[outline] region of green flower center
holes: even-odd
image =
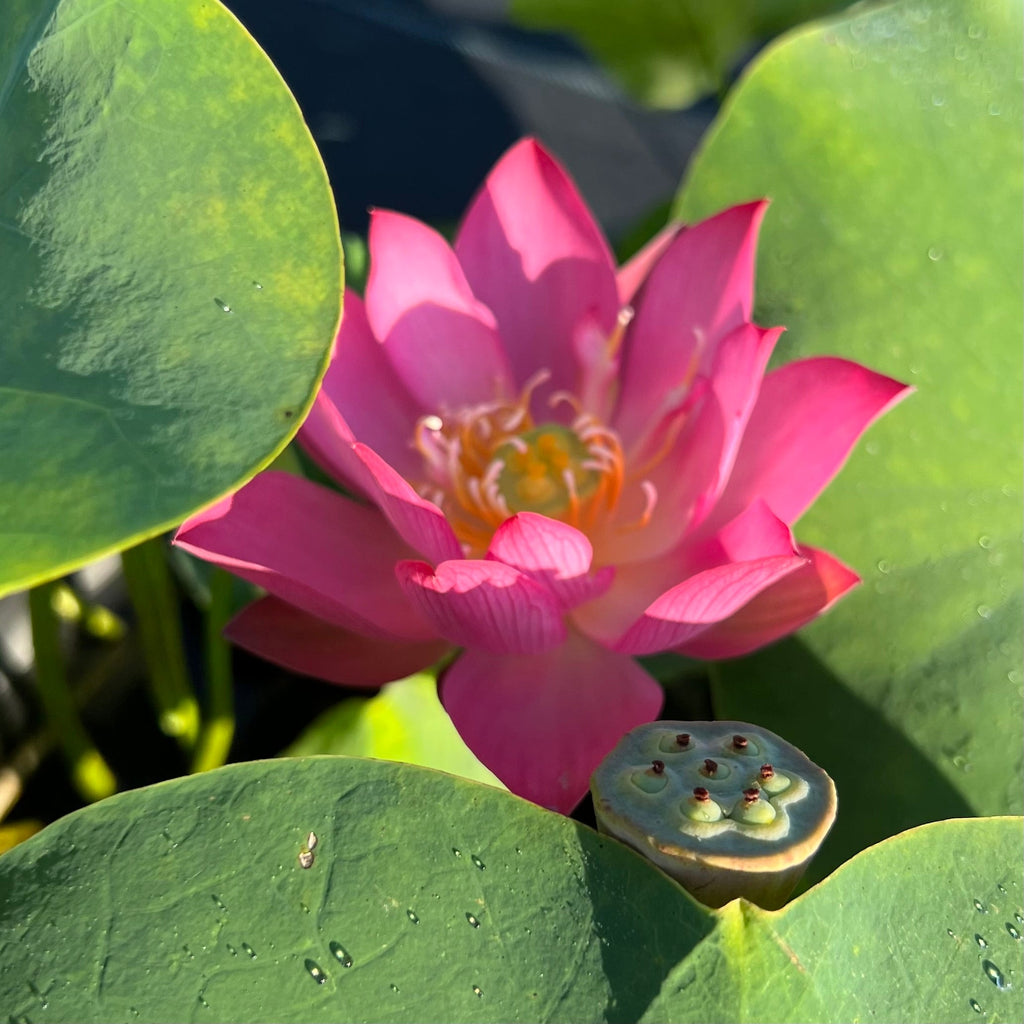
[[[595,492],[601,480],[600,467],[595,463],[592,451],[572,429],[549,422],[525,431],[495,450],[493,458],[505,464],[496,478],[497,490],[512,513],[530,511],[557,518],[570,514]]]

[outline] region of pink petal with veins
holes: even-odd
[[[494,534],[486,557],[512,566],[542,585],[556,596],[563,608],[568,609],[599,596],[611,585],[615,569],[608,567],[590,575],[593,550],[587,537],[572,526],[535,513],[522,512],[505,521]]]
[[[470,750],[514,793],[567,815],[585,795],[593,769],[627,731],[656,717],[664,700],[660,686],[631,658],[611,652],[571,632],[566,642],[548,652],[530,655],[495,655],[477,650],[465,651],[445,673],[440,688],[441,701]]]
[[[494,561],[462,559],[442,563],[434,570],[424,562],[406,561],[396,565],[396,574],[409,599],[434,626],[438,633],[457,645],[499,653],[535,653],[550,649],[564,641],[566,632],[559,603],[550,591],[513,567]]]
[[[446,641],[438,640],[405,643],[368,637],[349,631],[305,613],[293,605],[272,597],[265,597],[250,604],[235,616],[225,629],[225,638],[248,651],[294,672],[344,686],[376,687],[393,680],[404,678],[437,662],[451,647]]]
[[[366,315],[375,336],[380,340],[399,379],[421,405],[434,412],[492,400],[496,394],[514,394],[510,367],[491,311],[473,295],[455,255],[440,234],[416,220],[390,211],[373,211],[369,235],[371,268],[366,290]]]
[[[573,389],[577,372],[570,344],[578,324],[588,315],[607,333],[614,324],[618,306],[614,266],[606,240],[566,172],[535,140],[526,139],[513,146],[492,170],[467,213],[456,240],[455,251],[475,295],[494,312],[519,388],[540,369],[550,370],[551,378],[534,393],[538,410],[552,391]]]
[[[827,553],[813,548],[801,547],[801,554],[809,558],[806,564],[764,590],[732,616],[712,626],[678,648],[679,652],[695,658],[720,659],[740,656],[773,642],[799,629],[824,611],[859,582],[857,574]]]
[[[184,522],[173,543],[267,590],[271,594],[333,624],[370,635],[422,640],[436,636],[434,631],[405,596],[393,576],[393,564],[411,554],[380,513],[307,480],[279,471],[265,471],[231,496]]]

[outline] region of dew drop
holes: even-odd
[[[400,991],[398,986],[396,984],[392,983],[389,986],[392,992],[397,993]]]
[[[219,896],[214,893],[211,898],[216,906],[221,910],[227,910],[226,906]]]
[[[254,289],[261,291],[263,290],[263,285],[257,281],[252,282]]]
[[[1019,941],[1021,938],[1021,933],[1012,923],[1006,922],[1005,926],[1008,933],[1013,939]]]
[[[988,911],[981,902],[981,901],[975,898],[973,901],[973,904],[976,910],[981,913],[987,913]]]
[[[988,942],[981,935],[976,933],[974,938],[978,946],[983,949],[988,947]]]
[[[933,106],[938,107],[942,107],[945,103],[945,99],[942,95],[938,94],[934,94],[932,97],[932,102]]]
[[[948,928],[947,929],[947,935],[952,938],[956,938],[955,934],[952,929]]]
[[[480,870],[485,870],[485,865],[479,857],[473,854],[471,857],[472,863]]]
[[[981,548],[986,549],[990,549],[992,541],[990,537],[986,535],[981,535],[978,539],[978,544]]]
[[[229,942],[226,947],[231,956],[237,956],[238,952],[236,948],[232,945]]]
[[[978,1001],[972,998],[968,1002],[973,1011],[979,1014],[983,1012],[982,1008]]]
[[[221,298],[214,297],[213,301],[220,310],[225,313],[232,313],[233,311],[229,305],[225,303]]]
[[[1005,887],[1001,884],[997,884],[997,888],[999,892],[1005,895],[1007,894],[1007,891]]]
[[[1006,991],[1012,987],[1006,980],[999,968],[989,960],[984,960],[982,963],[982,969],[986,976],[1001,991]]]
[[[319,965],[311,959],[306,959],[304,962],[305,969],[318,985],[322,985],[327,981],[327,976]]]
[[[308,914],[310,911],[308,905],[303,902],[300,902],[300,908],[303,913]]]
[[[993,102],[989,104],[987,109],[990,116],[995,116],[997,117],[1001,115],[1001,108],[998,104]]]
[[[987,619],[991,618],[994,610],[989,606],[983,604],[976,607],[976,612],[980,618]]]
[[[471,913],[467,912],[465,916],[468,923],[474,928],[480,928],[480,921]]]
[[[1018,924],[1024,925],[1024,917],[1019,913],[1015,911],[1014,917]]]
[[[474,985],[472,988],[473,993],[479,998],[483,995],[482,989],[478,986]]]
[[[883,559],[877,562],[877,567],[878,571],[882,574],[888,574],[891,570],[891,564],[887,561]]]
[[[333,941],[329,943],[329,948],[332,954],[342,967],[349,968],[353,965],[353,959],[339,942]]]
[[[943,251],[937,247],[930,247],[927,253],[929,261],[937,262],[943,258]]]
[[[199,995],[198,1000],[201,1005],[205,1008],[209,1008],[209,1003],[203,995]]]
[[[452,854],[457,858],[461,858],[462,854],[460,850],[456,848],[452,848]]]
[[[241,947],[248,957],[253,960],[257,958],[257,954],[253,948],[247,943],[243,942]]]
[[[406,914],[411,923],[418,924],[420,920],[416,914],[412,909],[407,909]]]

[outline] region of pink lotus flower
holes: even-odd
[[[177,544],[265,588],[268,595],[243,610],[227,629],[234,642],[293,670],[348,685],[376,686],[434,663],[453,648],[463,649],[441,678],[440,698],[469,747],[515,793],[567,813],[583,797],[593,768],[625,732],[658,716],[663,693],[632,656],[672,650],[700,658],[729,658],[774,641],[812,619],[858,581],[855,573],[825,552],[795,544],[790,527],[838,470],[863,429],[908,392],[904,385],[840,358],[812,358],[764,372],[780,330],[751,324],[755,244],[766,203],[739,205],[693,227],[668,229],[618,272],[604,238],[567,174],[535,141],[523,140],[502,157],[472,204],[452,249],[433,229],[400,214],[376,210],[370,228],[371,271],[364,301],[349,291],[333,360],[299,441],[356,499],[291,475],[269,471],[182,526]]]

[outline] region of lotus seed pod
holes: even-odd
[[[835,787],[830,777],[799,750],[767,729],[739,722],[649,722],[629,732],[597,768],[590,783],[599,830],[631,846],[682,884],[695,898],[714,908],[740,896],[769,910],[783,906],[834,822],[837,805]]]

